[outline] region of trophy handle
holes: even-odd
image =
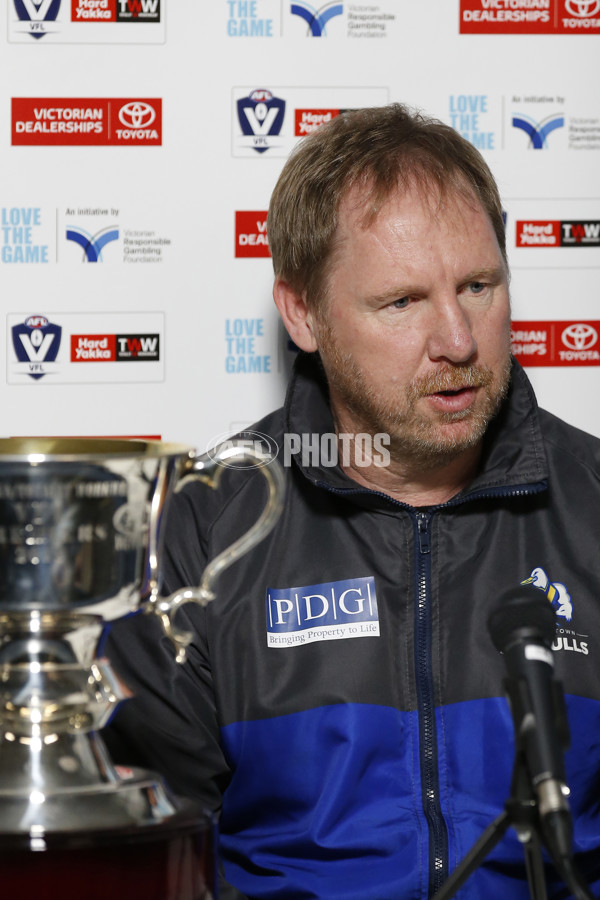
[[[147,609],[152,611],[160,617],[164,630],[175,646],[177,663],[185,662],[186,648],[192,639],[193,633],[178,629],[172,620],[180,606],[192,602],[204,607],[215,597],[213,586],[221,572],[259,543],[273,528],[283,509],[284,481],[283,472],[274,455],[266,452],[259,452],[246,444],[228,440],[209,453],[190,459],[188,466],[189,471],[178,481],[174,492],[179,492],[188,482],[198,480],[206,484],[213,489],[217,489],[224,467],[238,468],[231,463],[248,463],[253,466],[258,466],[267,482],[268,490],[268,499],[257,521],[239,539],[208,563],[199,586],[180,589],[166,598],[157,597],[147,604]]]

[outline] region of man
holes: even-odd
[[[600,879],[599,744],[600,738],[598,500],[600,496],[600,442],[539,410],[524,372],[510,359],[508,275],[500,200],[494,181],[479,153],[447,126],[396,105],[345,113],[307,138],[286,163],[270,203],[268,230],[275,271],[274,299],[293,342],[301,349],[284,408],[254,426],[281,446],[287,484],[284,512],[271,537],[222,575],[214,604],[185,613],[194,635],[187,662],[178,669],[166,641],[158,650],[157,631],[137,617],[116,628],[107,652],[136,696],[117,713],[111,739],[122,760],[160,769],[173,788],[220,811],[221,856],[232,897],[397,900],[431,897],[499,812],[509,794],[514,752],[513,724],[503,693],[504,664],[488,636],[487,619],[504,591],[528,581],[525,591],[570,595],[571,620],[557,616],[556,667],[568,697],[572,747],[567,760],[578,860],[590,880]],[[204,565],[249,525],[264,502],[260,474],[229,472],[214,497],[193,484],[176,497],[168,520],[165,589],[198,583]],[[462,889],[461,897],[495,900],[529,897],[522,847],[511,830]],[[559,877],[547,866],[549,896],[567,896]],[[338,464],[322,454],[333,438]]]

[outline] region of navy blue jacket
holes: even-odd
[[[217,599],[205,610],[187,608],[181,614],[195,634],[186,664],[178,666],[153,617],[137,616],[114,627],[106,652],[137,696],[121,707],[108,731],[110,744],[122,761],[159,769],[174,789],[220,810],[221,851],[227,881],[246,897],[343,900],[425,900],[441,884],[502,809],[509,793],[514,754],[514,727],[503,692],[504,662],[488,635],[487,618],[503,592],[529,579],[527,590],[543,592],[556,611],[555,662],[567,699],[572,745],[566,756],[578,862],[598,891],[600,885],[600,441],[539,410],[524,371],[515,362],[509,396],[486,434],[481,470],[470,486],[447,503],[420,511],[356,484],[338,468],[303,465],[297,459],[286,470],[287,493],[283,515],[270,537],[221,576]],[[204,565],[253,522],[266,497],[260,473],[228,471],[217,493],[193,483],[174,498],[168,518],[165,589],[199,583]],[[253,426],[282,446],[284,433],[333,432],[326,388],[314,358],[300,356],[284,408]],[[512,828],[458,895],[473,900],[527,900],[529,896],[521,847]],[[551,865],[547,864],[548,891],[552,898],[569,896]]]

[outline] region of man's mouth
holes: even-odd
[[[468,386],[446,389],[429,393],[426,398],[431,405],[440,412],[454,413],[463,412],[467,410],[473,402],[479,386]]]

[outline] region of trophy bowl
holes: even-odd
[[[160,777],[143,770],[114,767],[99,732],[127,692],[105,659],[96,659],[97,644],[106,623],[140,609],[157,614],[174,645],[177,660],[183,663],[190,636],[173,623],[180,605],[191,601],[203,605],[214,598],[214,584],[220,572],[259,542],[275,524],[282,507],[283,477],[278,462],[255,448],[229,441],[203,456],[186,446],[153,441],[44,438],[0,439],[0,862],[5,890],[25,897],[97,900],[123,896],[148,900],[196,900],[210,896],[214,864],[210,841],[214,825],[211,816],[171,794]],[[164,598],[158,593],[164,518],[172,493],[194,478],[214,489],[227,466],[258,465],[268,487],[267,503],[250,530],[206,566],[201,583]]]

